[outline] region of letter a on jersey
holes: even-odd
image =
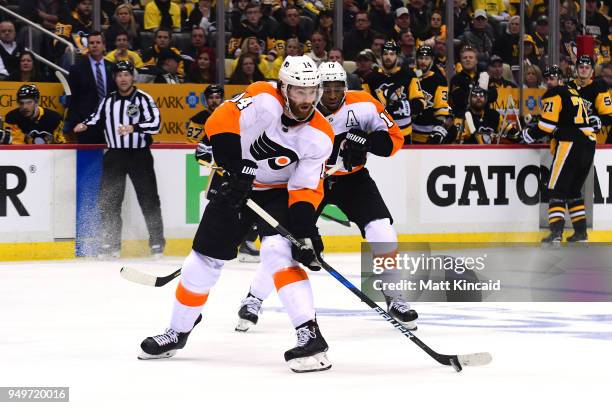
[[[258,161],[261,160],[268,160],[268,164],[272,170],[279,170],[298,160],[298,156],[294,151],[271,140],[265,133],[265,132],[254,141],[250,148],[250,152],[254,159]]]
[[[360,125],[353,111],[351,110],[349,110],[347,114],[347,118],[346,127],[349,128],[355,127],[359,127]]]

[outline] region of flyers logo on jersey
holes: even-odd
[[[279,170],[298,160],[298,156],[294,151],[271,140],[265,133],[265,132],[254,141],[250,148],[250,152],[254,159],[258,161],[263,160],[268,160],[269,167],[274,170]]]

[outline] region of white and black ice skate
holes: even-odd
[[[256,297],[249,293],[246,298],[242,300],[240,308],[238,312],[239,320],[236,326],[235,330],[239,332],[244,332],[248,331],[250,327],[256,325],[258,321],[258,316],[261,312],[262,304],[262,300]]]
[[[178,350],[184,348],[191,331],[187,332],[178,332],[170,328],[167,328],[164,334],[148,337],[141,343],[142,352],[137,358],[141,360],[168,358],[174,356]],[[202,315],[200,314],[194,324],[194,328],[202,319]]]
[[[238,252],[238,258],[239,262],[248,263],[258,263],[260,260],[260,253],[257,249],[252,241],[245,240],[240,244]]]
[[[392,298],[386,297],[387,305],[387,312],[393,317],[397,320],[403,325],[410,330],[417,330],[416,320],[418,319],[418,315],[416,311],[410,308],[410,304],[398,298]]]
[[[104,244],[99,247],[97,256],[99,260],[109,260],[116,259],[120,257],[120,248],[117,248],[107,244]]]
[[[310,372],[327,370],[331,368],[331,364],[326,355],[326,351],[328,350],[328,346],[320,331],[317,322],[313,320],[300,325],[296,329],[297,343],[295,347],[285,352],[284,356],[291,370],[298,373]]]

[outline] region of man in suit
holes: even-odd
[[[72,95],[68,104],[67,126],[71,129],[78,123],[82,122],[94,112],[100,103],[108,94],[116,89],[111,72],[112,64],[104,59],[105,45],[103,35],[99,32],[92,32],[88,37],[88,54],[70,68],[68,80]],[[82,144],[105,143],[103,132],[99,126],[92,126],[88,130],[77,135],[77,141]]]

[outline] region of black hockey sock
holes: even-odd
[[[561,199],[551,198],[549,202],[549,208],[548,212],[549,226],[550,230],[554,232],[563,230],[564,225],[565,221],[565,202]]]
[[[567,206],[574,229],[577,232],[586,232],[586,214],[584,202],[584,198],[575,198],[573,199],[567,199]]]

